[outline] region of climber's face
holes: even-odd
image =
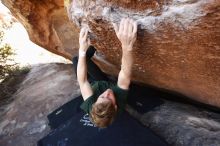
[[[115,96],[112,90],[110,89],[108,89],[100,95],[97,100],[96,103],[110,102],[114,105],[116,105],[116,101]]]

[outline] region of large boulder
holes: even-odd
[[[90,0],[78,0],[66,1],[66,9],[62,0],[49,1],[25,0],[3,0],[3,2],[26,28],[30,36],[31,40],[52,52],[56,53],[70,59],[72,55],[76,54],[78,46],[78,36],[79,28],[86,25],[91,31],[92,44],[98,49],[95,60],[104,72],[116,76],[120,68],[121,54],[120,43],[115,34],[112,26],[112,22],[119,23],[122,17],[130,17],[136,20],[139,24],[138,31],[138,36],[134,48],[135,63],[133,69],[133,80],[154,86],[160,88],[173,91],[180,93],[200,102],[220,107],[220,25],[220,1],[216,0],[157,0],[140,1],[138,0]]]

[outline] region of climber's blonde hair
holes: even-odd
[[[116,111],[115,107],[111,101],[103,103],[95,103],[92,105],[92,109],[90,113],[90,116],[93,123],[98,127],[103,128],[109,126],[114,120],[117,110]]]

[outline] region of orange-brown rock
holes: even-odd
[[[204,0],[197,1],[193,0],[170,0],[166,1],[152,0],[141,2],[137,0],[105,0],[93,1],[73,0],[70,6],[71,19],[76,23],[83,25],[88,25],[93,35],[93,43],[100,53],[100,58],[97,62],[105,72],[117,75],[120,67],[121,55],[120,44],[112,28],[111,22],[118,23],[122,17],[130,17],[136,20],[139,24],[138,37],[135,47],[134,55],[135,57],[135,64],[133,70],[134,75],[133,80],[149,84],[161,88],[179,92],[198,101],[220,107],[220,8],[220,1],[212,0],[208,1]]]
[[[33,42],[46,49],[52,52],[67,58],[71,58],[72,54],[76,54],[78,46],[78,35],[79,29],[69,20],[66,9],[65,9],[63,0],[56,0],[52,1],[42,0],[43,1],[35,0],[3,0],[2,3],[9,8],[12,14],[17,18],[19,22],[21,22],[26,29],[28,33],[30,38]],[[21,37],[18,33],[18,37]]]
[[[133,80],[152,85],[156,87],[173,91],[180,93],[200,102],[220,107],[220,0],[150,0],[146,1],[132,0],[72,0],[67,7],[68,15],[72,22],[68,20],[63,1],[59,0],[51,1],[40,1],[34,0],[30,1],[14,0],[16,1],[3,0],[3,2],[26,28],[28,30],[31,40],[52,52],[54,52],[70,59],[72,54],[77,53],[78,43],[78,28],[84,25],[88,26],[91,31],[92,43],[98,50],[95,60],[104,72],[114,75],[117,75],[120,68],[121,53],[120,44],[115,34],[111,22],[118,23],[122,17],[130,17],[136,20],[139,24],[137,40],[134,47],[134,51],[135,63],[133,69]]]

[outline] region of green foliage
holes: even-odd
[[[9,28],[5,28],[0,30],[0,103],[4,103],[4,101],[8,101],[8,99],[13,95],[11,94],[15,93],[18,87],[17,86],[22,80],[26,74],[27,73],[28,73],[30,69],[27,67],[20,68],[18,64],[16,63],[15,62],[13,58],[15,54],[13,51],[13,50],[10,45],[6,44],[3,43],[4,31],[4,29],[8,29]]]
[[[13,53],[12,48],[7,44],[2,44],[2,40],[4,33],[2,30],[0,33],[0,45],[1,43],[0,52],[0,81],[3,81],[6,77],[10,75],[16,67],[16,63],[14,62],[12,56],[13,58],[14,52]]]
[[[19,83],[23,80],[25,76],[30,70],[30,68],[26,67],[21,68],[17,66],[16,66],[12,72],[0,83],[0,103],[4,102],[4,101],[9,99],[13,94],[14,93],[17,91]]]

